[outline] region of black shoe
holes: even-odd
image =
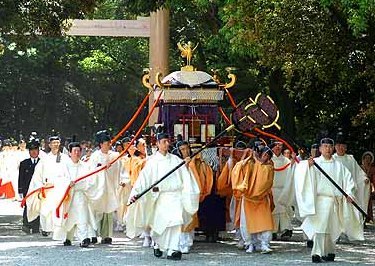
[[[277,239],[277,233],[273,233],[272,236],[272,241],[278,240]]]
[[[98,241],[97,237],[92,237],[91,239],[91,243],[94,244],[98,243]]]
[[[169,256],[167,256],[167,259],[174,260],[181,260],[182,254],[180,251],[176,251],[174,252]]]
[[[320,256],[318,255],[312,255],[312,262],[315,263],[321,263],[322,261]]]
[[[32,228],[31,229],[31,234],[35,234],[40,232],[39,228],[34,228],[36,229]]]
[[[101,240],[101,244],[112,244],[112,238],[109,237],[105,237],[105,238]]]
[[[156,249],[154,249],[154,256],[160,258],[163,254],[163,252],[158,248]]]
[[[66,239],[64,243],[63,241],[63,245],[66,246],[71,246],[72,245],[71,240],[67,239]]]
[[[286,240],[290,239],[292,237],[293,231],[291,230],[285,230],[284,233],[282,233],[280,237],[282,238],[280,239]]]
[[[49,234],[49,232],[43,231],[42,230],[42,234],[41,232],[42,236],[43,236],[47,237]]]
[[[25,226],[23,226],[22,229],[22,231],[26,233],[27,234],[31,234],[31,229]]]
[[[80,247],[84,247],[85,248],[89,246],[90,242],[90,238],[88,238],[84,239],[80,244]]]
[[[334,261],[335,257],[335,254],[331,253],[330,253],[326,256],[322,256],[322,259],[326,261]]]
[[[307,240],[306,245],[308,248],[312,248],[314,243],[313,240]]]

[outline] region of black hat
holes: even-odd
[[[3,139],[3,144],[4,148],[6,146],[11,146],[11,141],[9,139],[5,139],[4,141]]]
[[[166,133],[158,133],[156,136],[157,141],[161,140],[162,139],[169,139],[169,135]]]
[[[321,138],[320,145],[325,144],[329,144],[334,145],[334,140],[330,138],[323,138],[322,140]]]
[[[347,144],[346,137],[343,132],[338,132],[336,136],[335,143],[338,144]]]
[[[106,141],[110,141],[111,140],[109,132],[106,130],[100,130],[102,131],[98,131],[95,136],[95,139],[97,143],[102,143]]]
[[[131,138],[129,137],[125,137],[121,140],[122,144],[129,142],[131,142]]]
[[[165,128],[163,126],[159,126],[156,130],[156,140],[158,141],[162,139],[167,139],[165,138],[169,139],[169,135],[166,133],[165,132]]]
[[[71,142],[70,144],[69,142],[68,148],[69,152],[71,152],[73,148],[77,147],[81,149],[79,150],[82,150],[81,146],[79,142]]]
[[[61,141],[60,137],[56,135],[52,136],[49,137],[49,142],[55,141],[56,140]]]
[[[276,139],[271,139],[270,142],[271,143],[267,146],[271,149],[272,149],[278,144],[282,144],[284,143]]]
[[[33,139],[31,140],[27,143],[26,148],[30,150],[35,149],[39,149],[40,144],[38,139]]]
[[[115,146],[117,147],[118,146],[122,146],[122,142],[120,141],[116,141]]]
[[[237,141],[235,145],[235,148],[242,149],[246,149],[247,148],[247,144],[243,141],[239,140],[241,141]]]
[[[273,155],[273,153],[271,149],[269,148],[271,147],[266,146],[264,147],[260,150],[260,154],[267,153],[269,156],[270,157],[274,156]]]
[[[137,147],[140,143],[146,144],[146,140],[142,137],[138,138],[135,142],[135,146]]]
[[[311,149],[318,149],[319,148],[319,144],[314,143],[314,144],[311,145]]]
[[[189,143],[187,141],[181,140],[183,141],[178,141],[175,146],[177,148],[181,147],[183,145],[188,145],[189,147]]]

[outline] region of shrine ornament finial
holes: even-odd
[[[198,46],[198,43],[193,49],[193,43],[190,41],[189,41],[186,43],[181,44],[179,41],[177,44],[178,48],[181,52],[181,56],[182,58],[186,58],[186,66],[182,67],[181,70],[184,71],[193,71],[195,70],[193,66],[192,67],[191,62],[193,55],[194,52]]]

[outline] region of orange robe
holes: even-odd
[[[250,155],[249,157],[245,159],[238,162],[234,167],[231,174],[231,182],[232,184],[233,196],[235,200],[235,212],[234,219],[233,223],[235,228],[240,228],[240,221],[242,201],[242,198],[244,190],[244,186],[246,186],[248,180],[244,180],[246,174],[251,176],[251,172],[253,168],[254,163],[254,159]]]
[[[126,160],[124,160],[123,165],[123,166],[129,174],[130,178],[130,183],[132,187],[136,181],[138,177],[140,172],[144,166],[146,160],[136,156],[132,156]]]
[[[202,202],[211,192],[213,184],[213,171],[210,166],[208,166],[201,158],[199,153],[197,156],[193,158],[189,164],[189,168],[193,174],[194,177],[198,185],[200,192],[200,196],[199,201]],[[199,222],[197,213],[195,213],[192,218],[191,223],[183,228],[182,232],[190,232],[199,226]]]
[[[274,207],[272,194],[272,190],[274,171],[273,165],[269,164],[262,164],[257,160],[252,167],[248,162],[245,172],[243,187],[243,208],[246,219],[246,226],[248,233],[258,233],[266,231],[274,231],[274,223],[272,213]]]
[[[248,149],[240,150],[230,149],[230,153],[229,158],[222,169],[219,176],[217,180],[217,194],[222,197],[226,197],[226,221],[231,223],[230,210],[230,206],[232,198],[233,193],[232,186],[232,178],[237,181],[237,176],[233,176],[233,170],[239,160],[241,161],[245,158],[249,151]],[[239,228],[239,220],[241,201],[235,196],[236,203],[235,201],[235,217],[236,215],[235,221],[233,221],[235,228]],[[242,155],[241,159],[239,159],[239,155]],[[219,152],[223,153],[223,149]]]

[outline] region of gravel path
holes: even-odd
[[[181,261],[171,261],[164,258],[157,259],[153,256],[152,249],[142,247],[142,239],[129,240],[121,233],[116,233],[112,245],[102,245],[98,244],[85,249],[79,247],[79,243],[75,241],[71,247],[64,247],[61,242],[53,241],[47,237],[43,237],[39,234],[27,235],[21,231],[21,216],[22,210],[17,202],[13,202],[6,200],[0,200],[0,265],[121,265],[249,265],[302,265],[311,264],[310,249],[306,248],[302,238],[302,232],[297,226],[291,241],[286,242],[280,241],[271,241],[271,248],[275,251],[271,254],[265,255],[259,253],[249,254],[237,249],[236,244],[232,234],[226,234],[224,239],[216,243],[207,243],[199,236],[193,247],[190,254],[184,255]],[[350,265],[354,264],[365,265],[375,265],[375,227],[371,226],[365,230],[366,241],[357,243],[337,243],[336,265]]]

